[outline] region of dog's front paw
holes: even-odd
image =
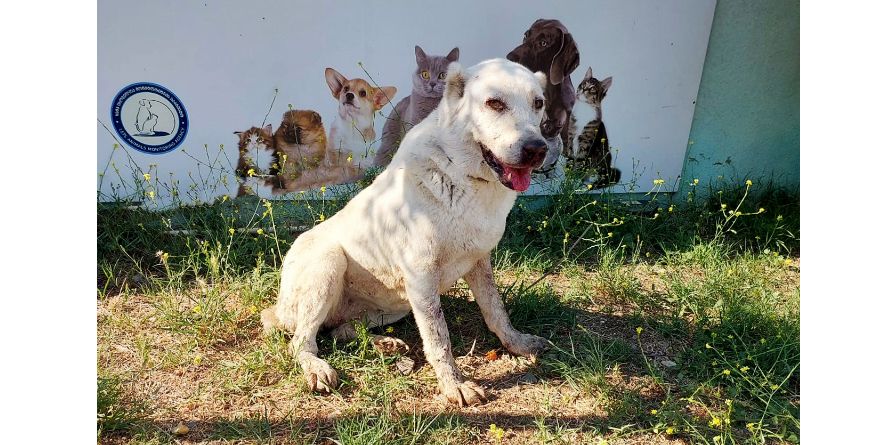
[[[325,361],[316,357],[314,357],[302,363],[303,371],[304,376],[311,391],[318,392],[329,393],[339,385],[339,379],[336,371]]]
[[[535,360],[536,358],[550,347],[550,343],[547,339],[534,335],[521,333],[516,339],[505,345],[508,350],[514,354]]]
[[[441,388],[441,391],[448,401],[461,407],[476,405],[487,401],[485,390],[473,381],[467,381],[460,383]]]

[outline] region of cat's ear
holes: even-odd
[[[272,126],[273,125],[269,124],[264,127],[264,131],[268,133],[266,134],[273,134],[272,127]]]
[[[601,81],[601,85],[603,93],[607,92],[610,87],[612,83],[612,78],[611,76]]]
[[[539,83],[542,89],[545,89],[547,85],[547,77],[545,73],[541,71],[538,71],[533,74]]]
[[[425,53],[420,46],[416,45],[415,48],[415,53],[416,61],[417,65],[422,66],[426,64],[426,61],[427,57]]]
[[[233,134],[238,135],[238,136],[242,134],[244,132],[240,131],[234,131]]]
[[[592,67],[590,66],[589,65],[588,69],[585,74],[583,79],[585,79],[585,80],[593,78]]]
[[[325,78],[334,98],[338,99],[339,94],[344,85],[348,80],[342,75],[335,70],[331,68],[325,68]]]
[[[451,62],[455,62],[459,60],[460,51],[458,47],[454,47],[449,53],[445,58]]]
[[[394,97],[397,91],[396,87],[389,86],[387,87],[381,87],[376,90],[373,96],[373,102],[374,110],[379,110],[391,101]]]

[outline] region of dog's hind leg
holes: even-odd
[[[375,349],[386,354],[404,353],[409,351],[409,346],[400,339],[388,336],[370,334],[368,336],[372,344]],[[370,311],[363,317],[366,324],[367,328],[371,328],[395,322],[408,314],[408,312],[393,314],[384,313],[378,310]],[[331,331],[331,335],[336,339],[342,341],[348,341],[356,339],[358,337],[355,325],[356,320],[346,322]]]
[[[317,356],[318,350],[316,337],[320,328],[341,302],[347,259],[340,246],[336,245],[323,249],[310,249],[310,255],[304,255],[314,240],[304,239],[301,248],[293,248],[285,259],[282,271],[279,299],[274,310],[278,325],[294,333],[289,347],[291,352],[301,367],[308,385],[312,391],[330,392],[338,386],[339,381],[336,371],[324,360]],[[306,260],[310,256],[311,261]]]

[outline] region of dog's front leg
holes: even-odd
[[[423,278],[407,282],[407,295],[423,341],[425,356],[433,368],[437,377],[440,390],[449,402],[463,406],[478,404],[486,400],[486,394],[482,387],[471,381],[466,381],[458,369],[454,360],[448,329],[444,318],[439,296],[437,292],[439,280]]]
[[[488,254],[476,264],[464,277],[471,290],[474,297],[480,308],[485,321],[490,330],[497,335],[504,346],[512,353],[533,359],[549,347],[549,341],[541,337],[519,332],[512,326],[494,281],[490,258]]]

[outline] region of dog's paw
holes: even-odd
[[[314,357],[302,363],[303,373],[309,387],[311,391],[318,392],[329,393],[339,385],[339,379],[336,371],[325,361],[316,357]]]
[[[374,336],[372,339],[372,343],[375,349],[387,355],[391,355],[399,353],[404,354],[409,351],[409,346],[403,341],[397,338],[385,336]]]
[[[487,397],[484,389],[473,381],[466,381],[459,384],[452,385],[441,389],[441,391],[448,401],[461,407],[476,405],[487,401]]]
[[[506,345],[506,347],[511,353],[534,360],[551,346],[550,341],[541,337],[529,334],[520,334],[515,340]]]

